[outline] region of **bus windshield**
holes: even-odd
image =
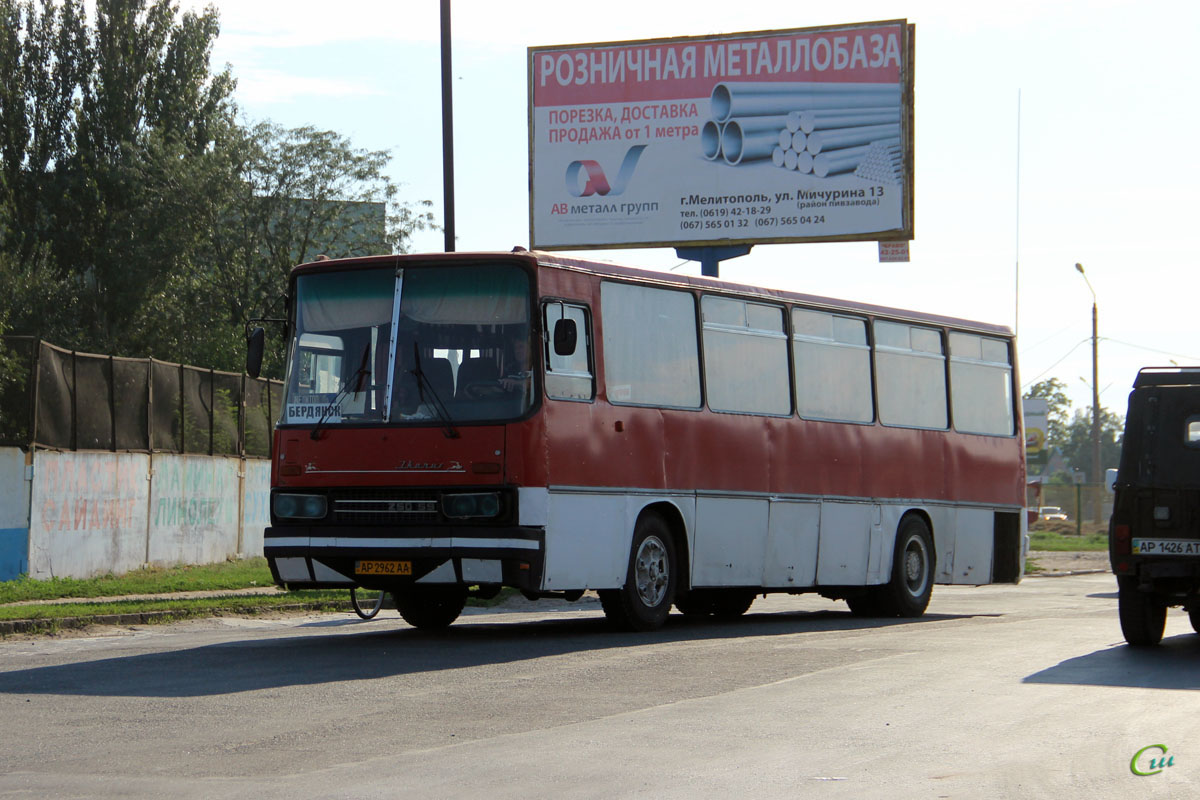
[[[295,322],[281,423],[323,425],[374,423],[445,425],[476,421],[501,421],[525,415],[535,399],[531,338],[529,276],[512,264],[480,265],[367,269],[307,274],[297,278],[294,311]]]

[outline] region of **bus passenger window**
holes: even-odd
[[[605,281],[601,285],[601,294],[605,387],[609,403],[697,409],[701,406],[700,375],[695,298],[688,292]]]
[[[949,337],[951,361],[951,395],[954,427],[960,431],[980,434],[1010,436],[1015,433],[1014,399],[1011,360],[1007,342],[971,334],[951,332]]]
[[[782,308],[730,298],[707,295],[702,298],[705,377],[709,407],[715,411],[785,416],[791,413],[787,342]]]
[[[792,311],[796,401],[799,413],[803,418],[868,423],[874,420],[871,377],[870,350],[867,339],[865,320],[795,307]]]
[[[876,343],[875,358],[878,386],[880,419],[886,425],[934,429],[948,428],[948,411],[946,393],[945,359],[940,331],[893,322],[875,321],[874,326]]]

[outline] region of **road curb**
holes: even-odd
[[[102,614],[71,617],[45,617],[11,620],[0,620],[0,636],[22,633],[36,633],[64,629],[79,629],[94,625],[123,626],[142,625],[187,619],[210,618],[228,615],[241,616],[253,616],[275,612],[338,611],[352,611],[351,603],[323,602],[260,606],[245,606],[221,608],[205,608],[202,613],[193,613],[185,609],[151,611],[121,614]]]
[[[1101,574],[1109,572],[1109,570],[1096,568],[1097,569],[1085,569],[1065,571],[1059,571],[1039,573],[1030,573],[1024,577],[1064,577],[1076,575]]]

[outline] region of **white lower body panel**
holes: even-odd
[[[618,588],[625,582],[633,531],[640,513],[655,504],[682,523],[687,545],[688,585],[696,587],[749,586],[770,590],[817,589],[823,586],[878,585],[890,580],[897,528],[904,514],[917,510],[929,518],[936,556],[935,582],[977,585],[991,583],[996,511],[1020,513],[1018,508],[976,507],[931,504],[914,501],[835,499],[711,493],[655,493],[629,489],[571,488],[523,491],[537,492],[537,511],[545,528],[545,565],[542,588],[547,591]]]

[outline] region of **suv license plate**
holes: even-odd
[[[1132,553],[1140,555],[1169,555],[1200,556],[1200,540],[1139,539],[1134,539],[1132,543]]]
[[[412,561],[395,561],[363,560],[356,563],[356,574],[365,575],[412,575]]]

